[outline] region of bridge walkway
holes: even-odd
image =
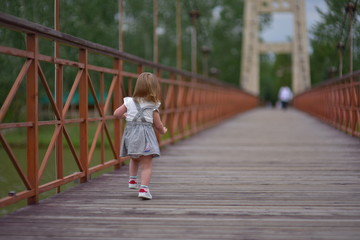
[[[154,170],[151,188],[154,199],[150,201],[139,200],[136,196],[136,192],[127,188],[127,167],[104,175],[43,201],[38,205],[28,207],[0,219],[0,239],[12,240],[19,239],[83,240],[100,239],[104,240],[121,239],[260,239],[272,240],[289,239],[295,240],[322,239],[359,239],[360,233],[360,141],[318,121],[307,115],[292,109],[285,111],[259,108],[230,119],[217,126],[162,150],[162,158],[154,160]]]

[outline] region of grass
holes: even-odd
[[[26,128],[15,128],[11,129],[8,129],[2,132],[6,140],[11,146],[22,147],[26,147]],[[55,126],[40,126],[38,133],[38,145],[40,148],[48,146],[50,142],[55,130]],[[80,146],[80,124],[67,124],[65,127],[70,136],[72,143],[76,148]],[[88,123],[88,129],[89,147],[92,143],[92,138],[94,137],[97,127],[98,123]],[[107,128],[108,126],[110,136],[113,137],[114,135],[114,131],[113,122],[107,122]],[[105,147],[110,147],[110,146],[104,131],[104,141]],[[64,146],[68,146],[67,142],[64,135],[63,142]],[[99,144],[100,142],[100,134],[96,143]]]

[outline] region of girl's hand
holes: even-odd
[[[161,134],[165,134],[167,132],[167,128],[163,126],[163,124],[160,119],[160,116],[158,111],[154,111],[153,114],[153,121],[154,119],[153,123],[156,130],[157,131]]]
[[[127,115],[127,113],[124,113],[122,116],[123,119],[126,119]]]
[[[166,133],[168,129],[165,127],[163,127],[163,133],[161,134],[165,134]]]

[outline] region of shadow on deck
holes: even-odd
[[[0,219],[0,239],[79,239],[246,239],[359,239],[360,233],[360,141],[295,110],[284,111],[265,109],[256,109],[236,117],[188,139],[163,149],[161,158],[154,160],[154,170],[151,188],[154,199],[150,201],[144,201],[137,198],[137,192],[127,188],[127,168],[112,172],[43,201],[38,205],[25,208]]]

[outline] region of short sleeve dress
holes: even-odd
[[[160,153],[159,147],[155,132],[153,126],[153,111],[158,111],[160,103],[155,104],[150,102],[142,101],[139,103],[130,97],[124,98],[124,103],[127,109],[126,125],[123,136],[122,140],[121,145],[120,157],[125,157],[129,156],[136,159],[142,156],[146,156],[159,157]]]

